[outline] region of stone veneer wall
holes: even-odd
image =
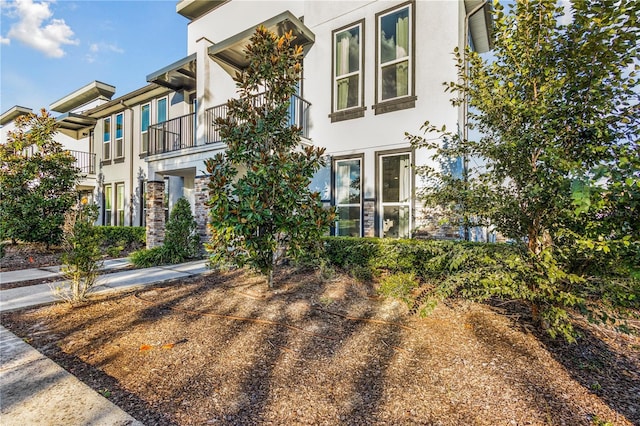
[[[375,217],[375,200],[364,200],[363,211],[363,237],[375,237],[376,228]]]
[[[197,176],[194,181],[194,216],[198,227],[198,231],[202,243],[209,241],[209,231],[207,226],[209,218],[209,210],[206,204],[209,197],[209,191],[208,186],[209,180],[209,176]]]
[[[146,236],[147,248],[152,248],[162,245],[164,241],[165,231],[164,193],[164,181],[148,181],[146,194],[147,198]]]

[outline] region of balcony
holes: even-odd
[[[309,135],[309,109],[311,105],[309,102],[294,94],[291,99],[289,110],[289,124],[301,128],[301,137],[308,139]],[[205,112],[206,134],[205,132],[206,144],[222,142],[219,132],[219,127],[215,123],[216,118],[226,118],[228,111],[226,103],[207,109]],[[264,94],[259,94],[254,98],[255,102],[254,106],[259,107],[264,103]]]
[[[172,152],[196,146],[196,132],[195,113],[186,115],[149,126],[148,131],[148,155]],[[291,99],[289,110],[289,124],[301,128],[301,137],[308,139],[309,131],[309,110],[311,103],[295,95]],[[215,118],[226,118],[228,111],[226,103],[205,110],[205,142],[209,144],[222,142],[219,132],[219,126],[215,124]],[[264,94],[259,94],[254,98],[256,108],[264,103]]]
[[[79,168],[82,174],[89,175],[96,175],[96,154],[94,153],[78,151],[72,150],[68,150],[76,159],[75,164],[74,162],[75,167]]]
[[[171,152],[195,146],[195,114],[191,113],[186,115],[172,119],[153,125],[149,126],[148,130],[149,140],[149,155]]]

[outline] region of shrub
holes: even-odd
[[[181,263],[184,259],[177,256],[164,245],[150,249],[144,249],[133,252],[130,256],[130,260],[135,266],[145,268],[165,264]]]
[[[410,307],[412,307],[414,301],[411,295],[412,291],[420,285],[416,277],[413,273],[405,273],[401,272],[386,276],[382,279],[381,284],[377,292],[383,296],[397,298],[405,302]]]
[[[133,264],[138,267],[148,267],[166,264],[174,264],[182,262],[188,259],[198,257],[200,253],[201,246],[199,236],[197,233],[197,225],[191,213],[190,205],[185,198],[180,198],[177,202],[172,210],[169,220],[166,226],[166,232],[164,245],[150,249],[145,249],[134,252],[130,255],[130,259]]]
[[[374,272],[370,266],[364,266],[356,265],[351,268],[350,272],[352,276],[361,282],[368,282],[372,281],[374,276]]]
[[[146,242],[146,227],[107,226],[98,226],[96,228],[101,240],[102,246],[109,250],[110,247],[120,248],[120,251],[137,249],[144,246]]]
[[[201,249],[201,244],[199,235],[197,232],[197,224],[192,214],[190,205],[186,198],[182,197],[176,202],[173,208],[166,227],[166,233],[164,242],[164,246],[178,257],[185,259],[197,257],[200,253]]]
[[[64,275],[69,281],[62,284],[52,289],[55,295],[71,303],[83,301],[94,286],[98,276],[99,270],[102,266],[100,246],[100,236],[93,224],[98,216],[98,210],[96,205],[79,203],[76,207],[65,215],[65,222],[63,228],[63,246],[64,252],[62,256],[63,264],[61,270]]]
[[[573,335],[568,309],[579,308],[591,319],[602,322],[623,323],[629,312],[640,305],[640,281],[634,274],[637,269],[625,267],[622,274],[609,271],[605,275],[581,276],[565,271],[556,255],[545,249],[539,255],[533,256],[521,244],[495,244],[443,241],[398,240],[367,238],[328,237],[323,240],[325,249],[325,258],[328,264],[360,273],[365,270],[385,272],[392,274],[383,281],[383,292],[398,292],[416,312],[425,315],[431,312],[439,302],[447,298],[460,297],[476,301],[483,301],[493,297],[522,301],[531,305],[533,317],[541,317],[543,326],[552,337],[561,335],[571,342]],[[414,285],[411,276],[425,283],[418,300],[414,300],[405,290]],[[635,254],[625,254],[625,263],[634,265]]]

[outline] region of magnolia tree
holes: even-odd
[[[324,233],[333,219],[333,211],[323,209],[319,194],[309,190],[310,179],[323,164],[322,156],[325,149],[301,145],[300,128],[290,124],[289,115],[290,99],[295,93],[301,74],[302,47],[293,43],[294,38],[290,32],[279,37],[263,27],[258,27],[245,51],[249,62],[247,69],[235,76],[240,99],[229,100],[227,117],[215,120],[222,138],[227,146],[226,152],[206,161],[207,170],[210,175],[209,198],[211,242],[206,245],[212,261],[252,267],[266,277],[269,287],[273,287],[273,272],[285,256],[296,258]]]
[[[76,158],[58,142],[53,139],[56,132],[56,120],[43,109],[40,115],[30,114],[18,117],[15,121],[16,130],[8,133],[7,143],[0,145],[0,237],[29,242],[41,242],[47,245],[60,243],[65,214],[77,199],[75,186],[79,177],[79,169],[75,166]]]
[[[455,51],[459,81],[446,83],[446,90],[454,94],[453,105],[469,105],[470,128],[478,130],[481,137],[471,140],[426,122],[424,128],[430,138],[408,135],[414,146],[432,149],[436,160],[445,164],[456,158],[476,159],[482,167],[465,171],[464,176],[455,176],[442,169],[424,167],[420,171],[428,182],[423,195],[428,204],[442,207],[453,221],[470,225],[491,225],[504,236],[522,244],[531,266],[531,272],[516,295],[530,302],[535,316],[549,324],[561,324],[566,315],[563,307],[584,302],[577,290],[607,252],[629,253],[634,244],[637,254],[640,226],[640,167],[638,139],[638,94],[636,72],[639,64],[638,23],[640,2],[629,0],[613,2],[593,0],[573,0],[569,16],[557,0],[522,1],[510,5],[507,12],[496,0],[493,11],[495,47],[490,61],[471,51]],[[433,132],[446,140],[447,144],[433,142]],[[503,291],[498,278],[494,293]]]

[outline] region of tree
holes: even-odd
[[[200,253],[201,246],[199,234],[197,232],[197,224],[192,214],[190,205],[186,198],[182,197],[175,203],[166,226],[166,233],[164,242],[164,246],[173,253],[173,257],[183,259],[196,258]]]
[[[75,187],[79,176],[79,170],[75,165],[76,158],[59,143],[54,140],[56,132],[56,121],[43,109],[40,116],[33,114],[18,117],[15,122],[16,130],[8,133],[7,143],[0,146],[0,159],[2,163],[0,170],[0,221],[2,237],[30,242],[41,242],[47,245],[57,244],[61,241],[64,216],[77,199]]]
[[[68,281],[52,289],[55,295],[71,303],[84,301],[96,282],[100,269],[103,265],[101,247],[102,238],[94,224],[98,216],[98,207],[94,204],[87,204],[85,199],[65,214],[65,220],[63,228],[63,244],[64,252],[62,258],[63,264],[61,270]]]
[[[133,252],[130,257],[131,262],[138,267],[147,267],[165,264],[176,264],[184,261],[188,259],[199,257],[201,253],[201,246],[200,237],[197,232],[197,224],[192,214],[190,205],[186,198],[180,197],[172,209],[166,227],[166,233],[163,245],[148,249],[144,249]]]
[[[322,165],[323,148],[301,146],[300,129],[289,124],[289,111],[290,99],[295,93],[301,74],[302,47],[293,45],[293,37],[290,32],[279,37],[260,26],[253,35],[245,53],[250,62],[246,70],[236,75],[235,79],[240,98],[228,100],[228,115],[215,121],[227,146],[226,152],[206,161],[207,170],[210,175],[209,197],[211,241],[206,246],[213,262],[227,262],[239,266],[249,266],[266,276],[269,287],[273,287],[273,272],[285,255],[296,257],[300,255],[308,242],[317,240],[327,229],[333,218],[333,211],[323,209],[318,193],[309,191],[310,179]]]
[[[640,3],[630,0],[611,2],[592,0],[573,0],[572,20],[563,15],[564,11],[556,0],[518,0],[505,12],[499,2],[494,2],[495,44],[493,61],[486,60],[474,51],[455,52],[459,81],[446,84],[446,89],[454,94],[453,105],[469,105],[470,128],[477,129],[482,136],[475,140],[466,140],[428,122],[422,128],[427,132],[438,132],[448,143],[439,145],[420,136],[408,136],[415,146],[434,149],[436,161],[447,163],[458,158],[474,158],[481,166],[474,170],[465,170],[462,177],[449,174],[441,169],[426,167],[421,170],[428,182],[423,196],[429,204],[442,206],[452,220],[472,225],[490,225],[507,237],[526,245],[532,272],[525,298],[531,303],[534,316],[553,324],[565,313],[560,307],[582,302],[574,289],[585,280],[584,260],[612,249],[638,243],[640,220],[638,209],[640,177],[638,135],[639,116],[636,72],[639,64],[638,21]],[[575,263],[575,256],[584,258]]]

